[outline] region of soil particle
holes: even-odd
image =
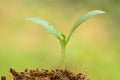
[[[88,80],[88,79],[84,74],[80,73],[74,73],[68,70],[57,69],[47,70],[43,69],[41,70],[35,69],[37,70],[31,70],[25,69],[25,71],[23,72],[17,72],[13,69],[11,67],[10,72],[12,74],[13,78],[12,80]],[[1,80],[7,80],[5,76],[3,76],[2,75]]]
[[[7,77],[3,76],[2,75],[1,80],[6,80],[6,78]]]

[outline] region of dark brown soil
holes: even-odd
[[[41,70],[37,70],[39,69],[33,70],[27,70],[26,68],[24,72],[17,72],[13,69],[11,67],[10,72],[13,76],[13,79],[11,80],[89,80],[85,77],[86,76],[81,73],[74,73],[68,70],[57,69],[49,70],[43,70],[45,69]],[[1,80],[7,80],[5,76],[3,76],[2,75]]]

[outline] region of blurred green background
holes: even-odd
[[[120,17],[120,0],[1,0],[0,3],[0,76],[5,75],[9,75],[9,68],[13,68],[17,70],[18,71],[22,71],[26,68],[31,69],[41,68],[48,69],[56,68],[58,66],[60,57],[60,45],[57,39],[55,38],[44,29],[40,27],[36,24],[29,21],[25,21],[26,16],[27,17],[39,17],[46,20],[51,22],[60,32],[65,32],[67,36],[72,26],[77,19],[84,14],[92,10],[99,9],[108,12],[104,15],[95,16],[84,23],[76,30],[71,39],[67,47],[66,56],[66,68],[73,70],[71,71],[81,72],[85,73],[89,78],[91,80],[120,80],[120,29],[119,25]]]

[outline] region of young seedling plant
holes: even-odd
[[[25,19],[36,23],[40,25],[49,31],[52,35],[58,39],[61,45],[61,51],[60,66],[63,67],[64,67],[65,60],[65,56],[66,46],[68,43],[71,37],[74,32],[78,27],[78,26],[90,18],[96,15],[103,14],[105,14],[105,12],[101,10],[95,10],[91,11],[79,18],[75,23],[70,31],[68,36],[67,37],[64,33],[60,33],[60,32],[56,30],[54,26],[48,22],[40,18],[33,17],[29,17]]]

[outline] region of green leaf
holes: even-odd
[[[46,29],[51,33],[58,39],[61,40],[61,34],[55,29],[53,25],[52,25],[48,22],[42,19],[34,17],[28,17],[30,18],[26,18],[26,20],[29,20],[36,23],[40,25]]]
[[[79,18],[73,26],[68,36],[67,41],[68,42],[71,37],[71,36],[76,29],[77,29],[79,25],[87,20],[92,17],[99,14],[105,14],[105,12],[101,10],[95,10],[91,11]]]

